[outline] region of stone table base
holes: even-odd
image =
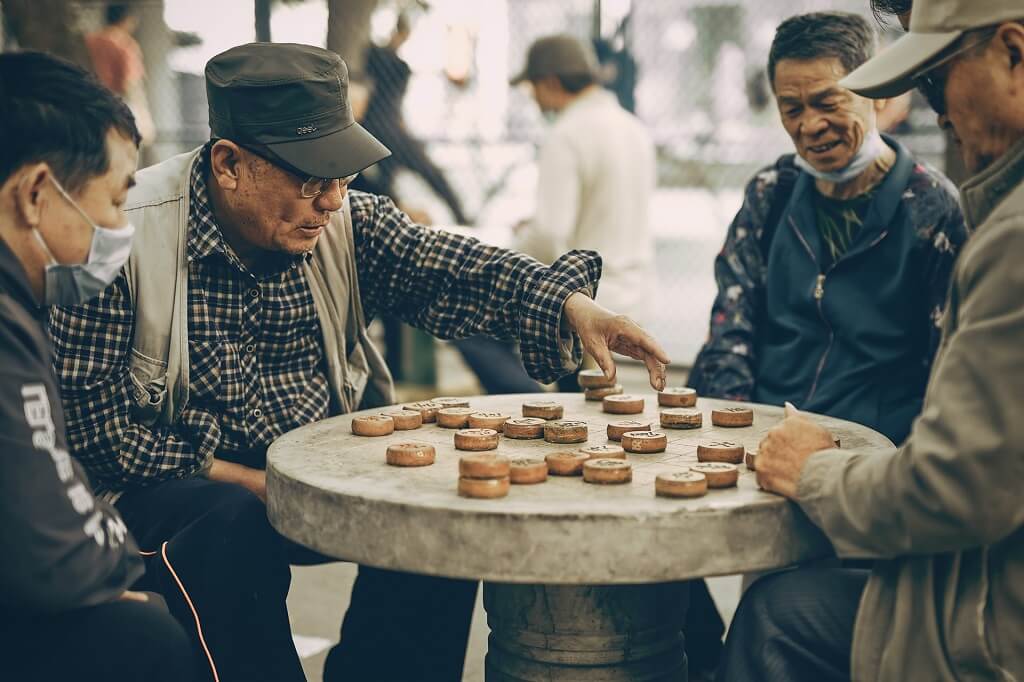
[[[557,586],[484,583],[484,602],[491,631],[486,662],[486,681],[493,682],[678,682],[687,680],[687,666],[682,629],[690,590],[687,583],[604,586]]]

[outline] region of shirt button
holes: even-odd
[[[249,344],[245,346],[245,352],[250,354],[254,353],[255,349],[255,345],[253,344]]]
[[[249,296],[253,298],[257,298],[259,295],[259,290],[255,288],[254,288],[249,291]]]
[[[262,416],[262,410],[258,408],[254,408],[251,413],[253,417],[258,418]]]

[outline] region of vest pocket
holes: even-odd
[[[167,394],[166,381],[166,363],[142,354],[133,348],[130,352],[128,362],[130,385],[130,412],[134,420],[145,426],[152,426],[161,415]]]

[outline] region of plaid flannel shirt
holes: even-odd
[[[67,420],[68,442],[100,491],[116,494],[129,487],[196,475],[214,456],[233,458],[264,452],[274,439],[293,428],[328,417],[329,399],[317,313],[299,261],[307,256],[281,256],[277,267],[258,273],[249,272],[223,239],[208,199],[204,153],[192,168],[188,233],[190,398],[177,424],[145,426],[132,420],[127,359],[132,343],[134,308],[123,273],[102,295],[83,305],[54,309],[50,321]],[[580,341],[563,327],[561,311],[567,297],[578,290],[594,296],[601,269],[601,257],[592,252],[570,251],[549,267],[527,257],[464,237],[415,225],[386,197],[349,192],[362,303],[368,320],[385,311],[444,340],[480,334],[519,341],[525,367],[534,378],[548,383],[566,372],[566,362],[579,363]]]

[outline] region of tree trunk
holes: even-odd
[[[365,53],[370,44],[371,25],[370,20],[379,0],[327,0],[329,12],[327,40],[327,49],[334,51],[345,61],[353,79],[358,80],[363,76]]]
[[[261,42],[272,42],[271,27],[271,0],[255,0],[254,4],[255,16],[255,33],[256,41]]]
[[[78,13],[75,5],[64,0],[4,0],[0,5],[2,7],[6,29],[15,40],[20,48],[42,51],[65,58],[91,71],[91,61],[78,25]]]

